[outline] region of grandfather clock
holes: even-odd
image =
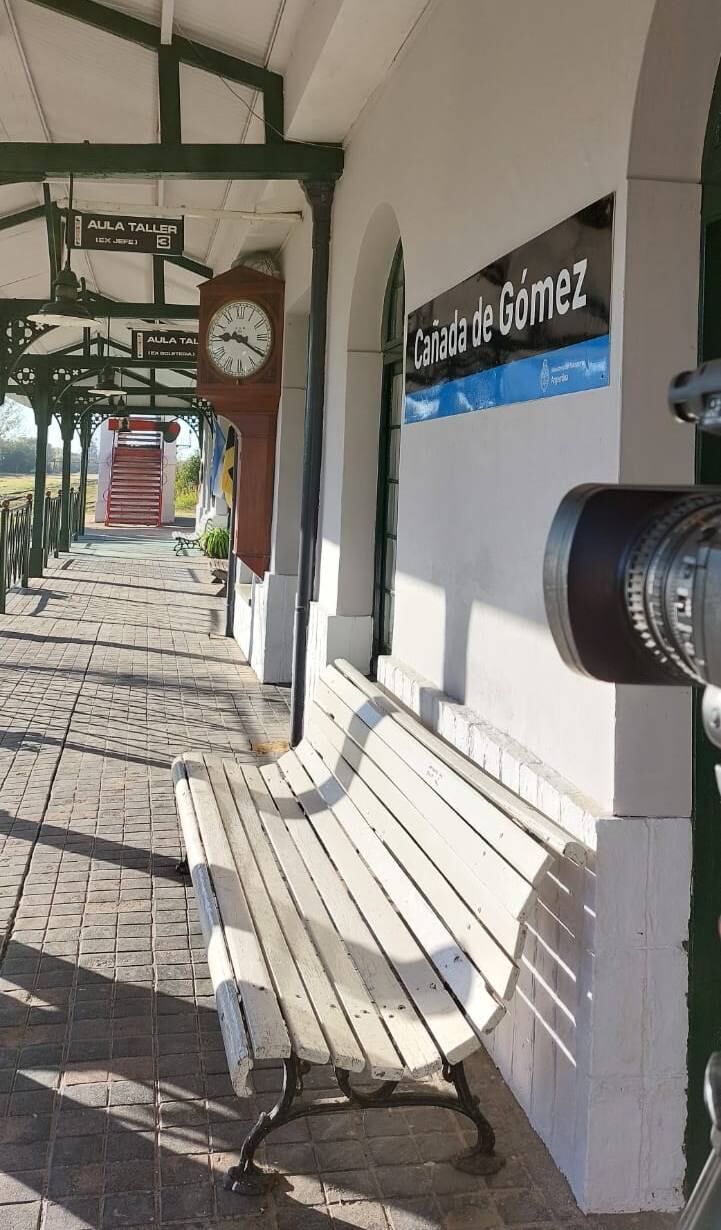
[[[269,568],[277,414],[280,396],[282,361],[284,284],[280,279],[246,266],[238,266],[200,285],[200,296],[197,389],[241,434],[240,476],[236,480],[236,506],[233,511],[235,527],[234,553],[260,578]]]

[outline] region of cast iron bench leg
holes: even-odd
[[[294,1107],[293,1102],[303,1093],[303,1076],[309,1067],[292,1056],[285,1060],[282,1092],[274,1107],[268,1112],[262,1112],[243,1144],[238,1164],[229,1170],[225,1188],[246,1195],[259,1194],[275,1176],[258,1169],[254,1160],[256,1149],[274,1129],[299,1118],[347,1111],[349,1106],[361,1109],[432,1107],[451,1110],[464,1116],[472,1122],[477,1132],[477,1143],[455,1159],[454,1165],[465,1172],[480,1175],[495,1174],[505,1163],[505,1159],[495,1152],[495,1132],[480,1110],[479,1100],[470,1090],[462,1063],[444,1066],[443,1074],[446,1081],[454,1086],[456,1097],[430,1092],[397,1090],[398,1081],[384,1082],[370,1092],[363,1092],[351,1086],[351,1074],[343,1069],[334,1069],[342,1097],[301,1103]]]

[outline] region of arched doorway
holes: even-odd
[[[382,357],[383,361],[378,454],[378,474],[373,607],[373,664],[380,655],[391,652],[394,606],[401,430],[404,398],[404,347],[405,283],[402,245],[399,241],[392,263],[385,294],[382,324]]]

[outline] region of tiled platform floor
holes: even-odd
[[[96,533],[51,567],[45,579],[10,599],[8,616],[0,619],[0,924],[10,931],[0,974],[0,1227],[4,1230],[109,1230],[129,1226],[233,1230],[436,1230],[621,1228],[647,1230],[673,1225],[674,1218],[582,1218],[567,1187],[488,1060],[479,1056],[472,1074],[509,1164],[488,1182],[467,1177],[447,1163],[464,1142],[453,1116],[440,1112],[370,1112],[293,1125],[270,1142],[266,1159],[284,1173],[264,1199],[247,1199],[225,1192],[221,1183],[254,1114],[272,1101],[277,1072],[259,1072],[257,1098],[242,1103],[232,1096],[191,892],[174,870],[180,843],[168,768],[174,753],[192,747],[247,750],[248,739],[272,741],[287,735],[287,692],[260,686],[233,643],[222,636],[224,609],[199,558],[174,559],[167,533]]]

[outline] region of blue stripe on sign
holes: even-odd
[[[404,418],[405,423],[414,423],[506,405],[584,391],[609,385],[610,340],[607,334],[588,341],[578,343],[543,354],[509,362],[491,369],[428,388],[406,394]]]

